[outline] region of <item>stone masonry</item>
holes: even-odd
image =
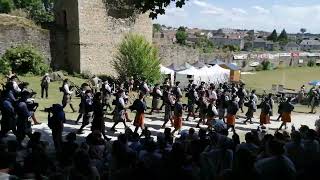
[[[41,28],[33,24],[30,20],[20,17],[13,16],[5,14],[0,14],[0,57],[8,48],[23,44],[28,44],[33,46],[39,50],[44,56],[47,63],[51,63],[50,40],[50,34],[48,30],[41,29]]]
[[[112,66],[112,63],[117,52],[117,48],[126,34],[131,33],[142,34],[148,41],[152,42],[152,23],[147,14],[140,14],[133,17],[123,17],[115,16],[111,13],[112,11],[104,0],[69,0],[67,1],[59,0],[56,5],[57,25],[61,27],[59,33],[55,33],[57,34],[56,46],[64,47],[64,53],[59,53],[56,57],[56,61],[60,63],[60,66],[68,66],[72,68],[72,70],[83,73],[95,74],[116,75],[116,74]]]

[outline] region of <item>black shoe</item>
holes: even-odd
[[[84,134],[82,130],[78,130],[76,134]]]
[[[110,131],[117,132],[117,130],[113,128],[111,128]]]

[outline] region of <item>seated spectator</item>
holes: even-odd
[[[245,134],[245,141],[247,142],[240,144],[239,144],[238,148],[237,146],[237,151],[241,150],[239,149],[244,149],[249,151],[250,152],[254,155],[257,155],[259,150],[259,147],[254,144],[255,139],[253,134],[250,132],[249,132]]]
[[[91,164],[89,155],[86,151],[80,150],[75,154],[73,162],[73,165],[70,170],[69,175],[69,179],[72,180],[99,180],[100,178],[100,176],[97,169]]]
[[[291,137],[292,141],[285,144],[285,146],[284,146],[286,154],[289,158],[294,164],[296,168],[297,171],[302,170],[300,169],[304,167],[305,157],[305,149],[303,144],[302,141],[300,132],[296,131],[295,131],[291,133]]]
[[[296,179],[296,170],[294,165],[290,159],[286,156],[285,157],[284,152],[283,143],[280,142],[276,140],[273,140],[268,143],[268,148],[270,151],[271,156],[267,158],[265,158],[258,160],[255,164],[255,169],[257,173],[259,179],[266,180],[271,180],[269,179],[275,180],[277,179],[282,180],[286,179],[287,180],[292,180]]]

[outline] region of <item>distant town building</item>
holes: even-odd
[[[289,42],[289,43],[285,45],[283,49],[286,51],[290,52],[293,51],[300,51],[300,46],[294,42]]]
[[[273,43],[275,42],[267,41],[261,38],[258,38],[254,40],[253,43],[253,49],[260,49],[269,51],[273,51],[275,47],[278,44]]]
[[[310,40],[303,40],[300,44],[300,46],[301,50],[306,51],[319,51],[320,49],[320,41],[318,40],[312,40],[308,39]]]
[[[241,38],[225,36],[215,36],[209,39],[214,43],[214,45],[220,48],[223,48],[225,46],[231,45],[239,47],[241,51],[244,47],[244,40]]]

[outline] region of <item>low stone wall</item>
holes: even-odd
[[[42,52],[48,64],[50,64],[51,60],[50,41],[50,32],[39,27],[33,24],[33,22],[27,19],[20,17],[12,16],[5,14],[0,14],[0,57],[8,48],[23,44],[29,44],[35,47]]]

